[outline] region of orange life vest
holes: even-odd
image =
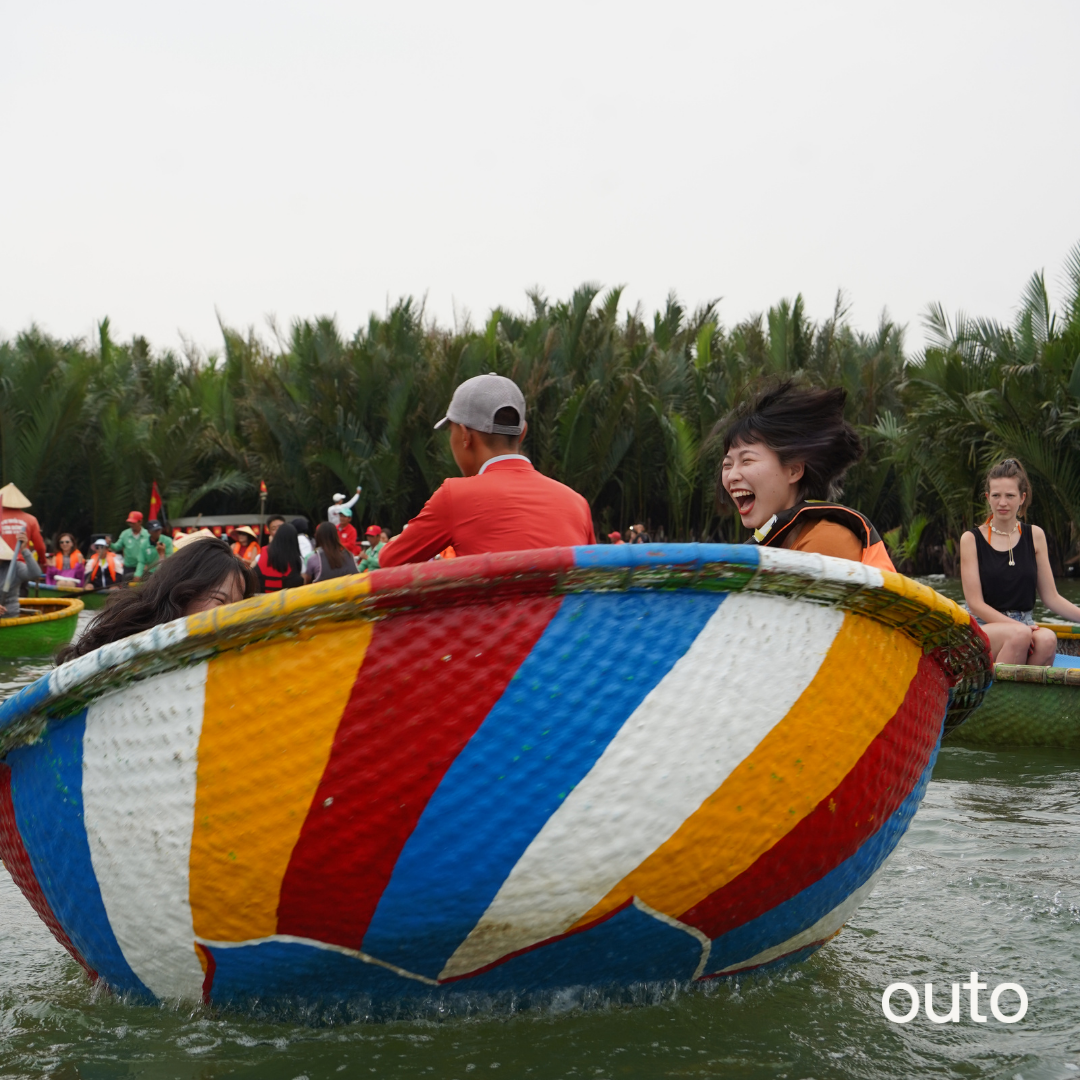
[[[92,583],[100,564],[100,559],[98,555],[94,554],[87,563],[84,580],[89,584]],[[112,552],[107,552],[106,557],[106,568],[113,584],[115,584],[117,579],[117,573],[115,557]]]
[[[245,561],[250,561],[253,556],[257,555],[260,551],[260,547],[257,541],[250,541],[245,548],[241,541],[237,541],[232,544],[233,553]]]
[[[85,561],[80,551],[73,549],[69,557],[70,561],[70,566],[72,569]],[[64,557],[62,552],[58,552],[50,557],[52,565],[56,570],[63,570],[63,559]]]
[[[850,530],[863,545],[862,563],[895,573],[895,568],[884,544],[872,523],[858,511],[842,505],[813,500],[806,500],[777,515],[753,534],[747,542],[761,546],[783,547],[783,539],[796,524],[802,525],[819,520],[828,520],[841,525]]]

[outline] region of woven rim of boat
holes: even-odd
[[[1080,657],[1077,657],[1077,668],[1070,668],[1047,666],[996,664],[994,668],[994,681],[1046,685],[1080,686]]]
[[[0,627],[24,627],[76,616],[85,606],[80,598],[24,598],[20,600],[20,607],[35,607],[56,609],[27,616],[0,618]]]
[[[70,715],[104,690],[258,640],[305,631],[319,623],[362,617],[377,619],[404,612],[528,595],[602,591],[691,589],[730,592],[760,592],[848,610],[899,630],[929,652],[936,650],[953,682],[980,692],[990,681],[990,658],[986,638],[965,610],[929,587],[895,573],[837,558],[745,545],[667,544],[663,545],[604,545],[494,554],[400,566],[252,598],[232,605],[191,615],[107,645],[60,666],[0,704],[0,754],[36,736],[48,718]]]

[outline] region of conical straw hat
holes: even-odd
[[[209,529],[203,528],[192,534],[185,534],[174,540],[174,549],[178,550],[190,543],[201,540],[215,538],[213,532]]]
[[[9,509],[28,509],[32,504],[16,486],[14,483],[9,483],[0,489],[0,498],[2,498],[3,506]]]

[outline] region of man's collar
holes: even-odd
[[[531,464],[530,460],[527,456],[520,454],[505,454],[490,458],[481,466],[476,475],[481,475],[491,465],[498,462],[516,460],[528,462]]]

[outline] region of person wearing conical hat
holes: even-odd
[[[14,483],[9,483],[0,488],[0,535],[10,546],[14,547],[19,534],[25,531],[27,544],[33,548],[39,563],[44,564],[46,557],[46,548],[37,518],[26,511],[32,504]]]

